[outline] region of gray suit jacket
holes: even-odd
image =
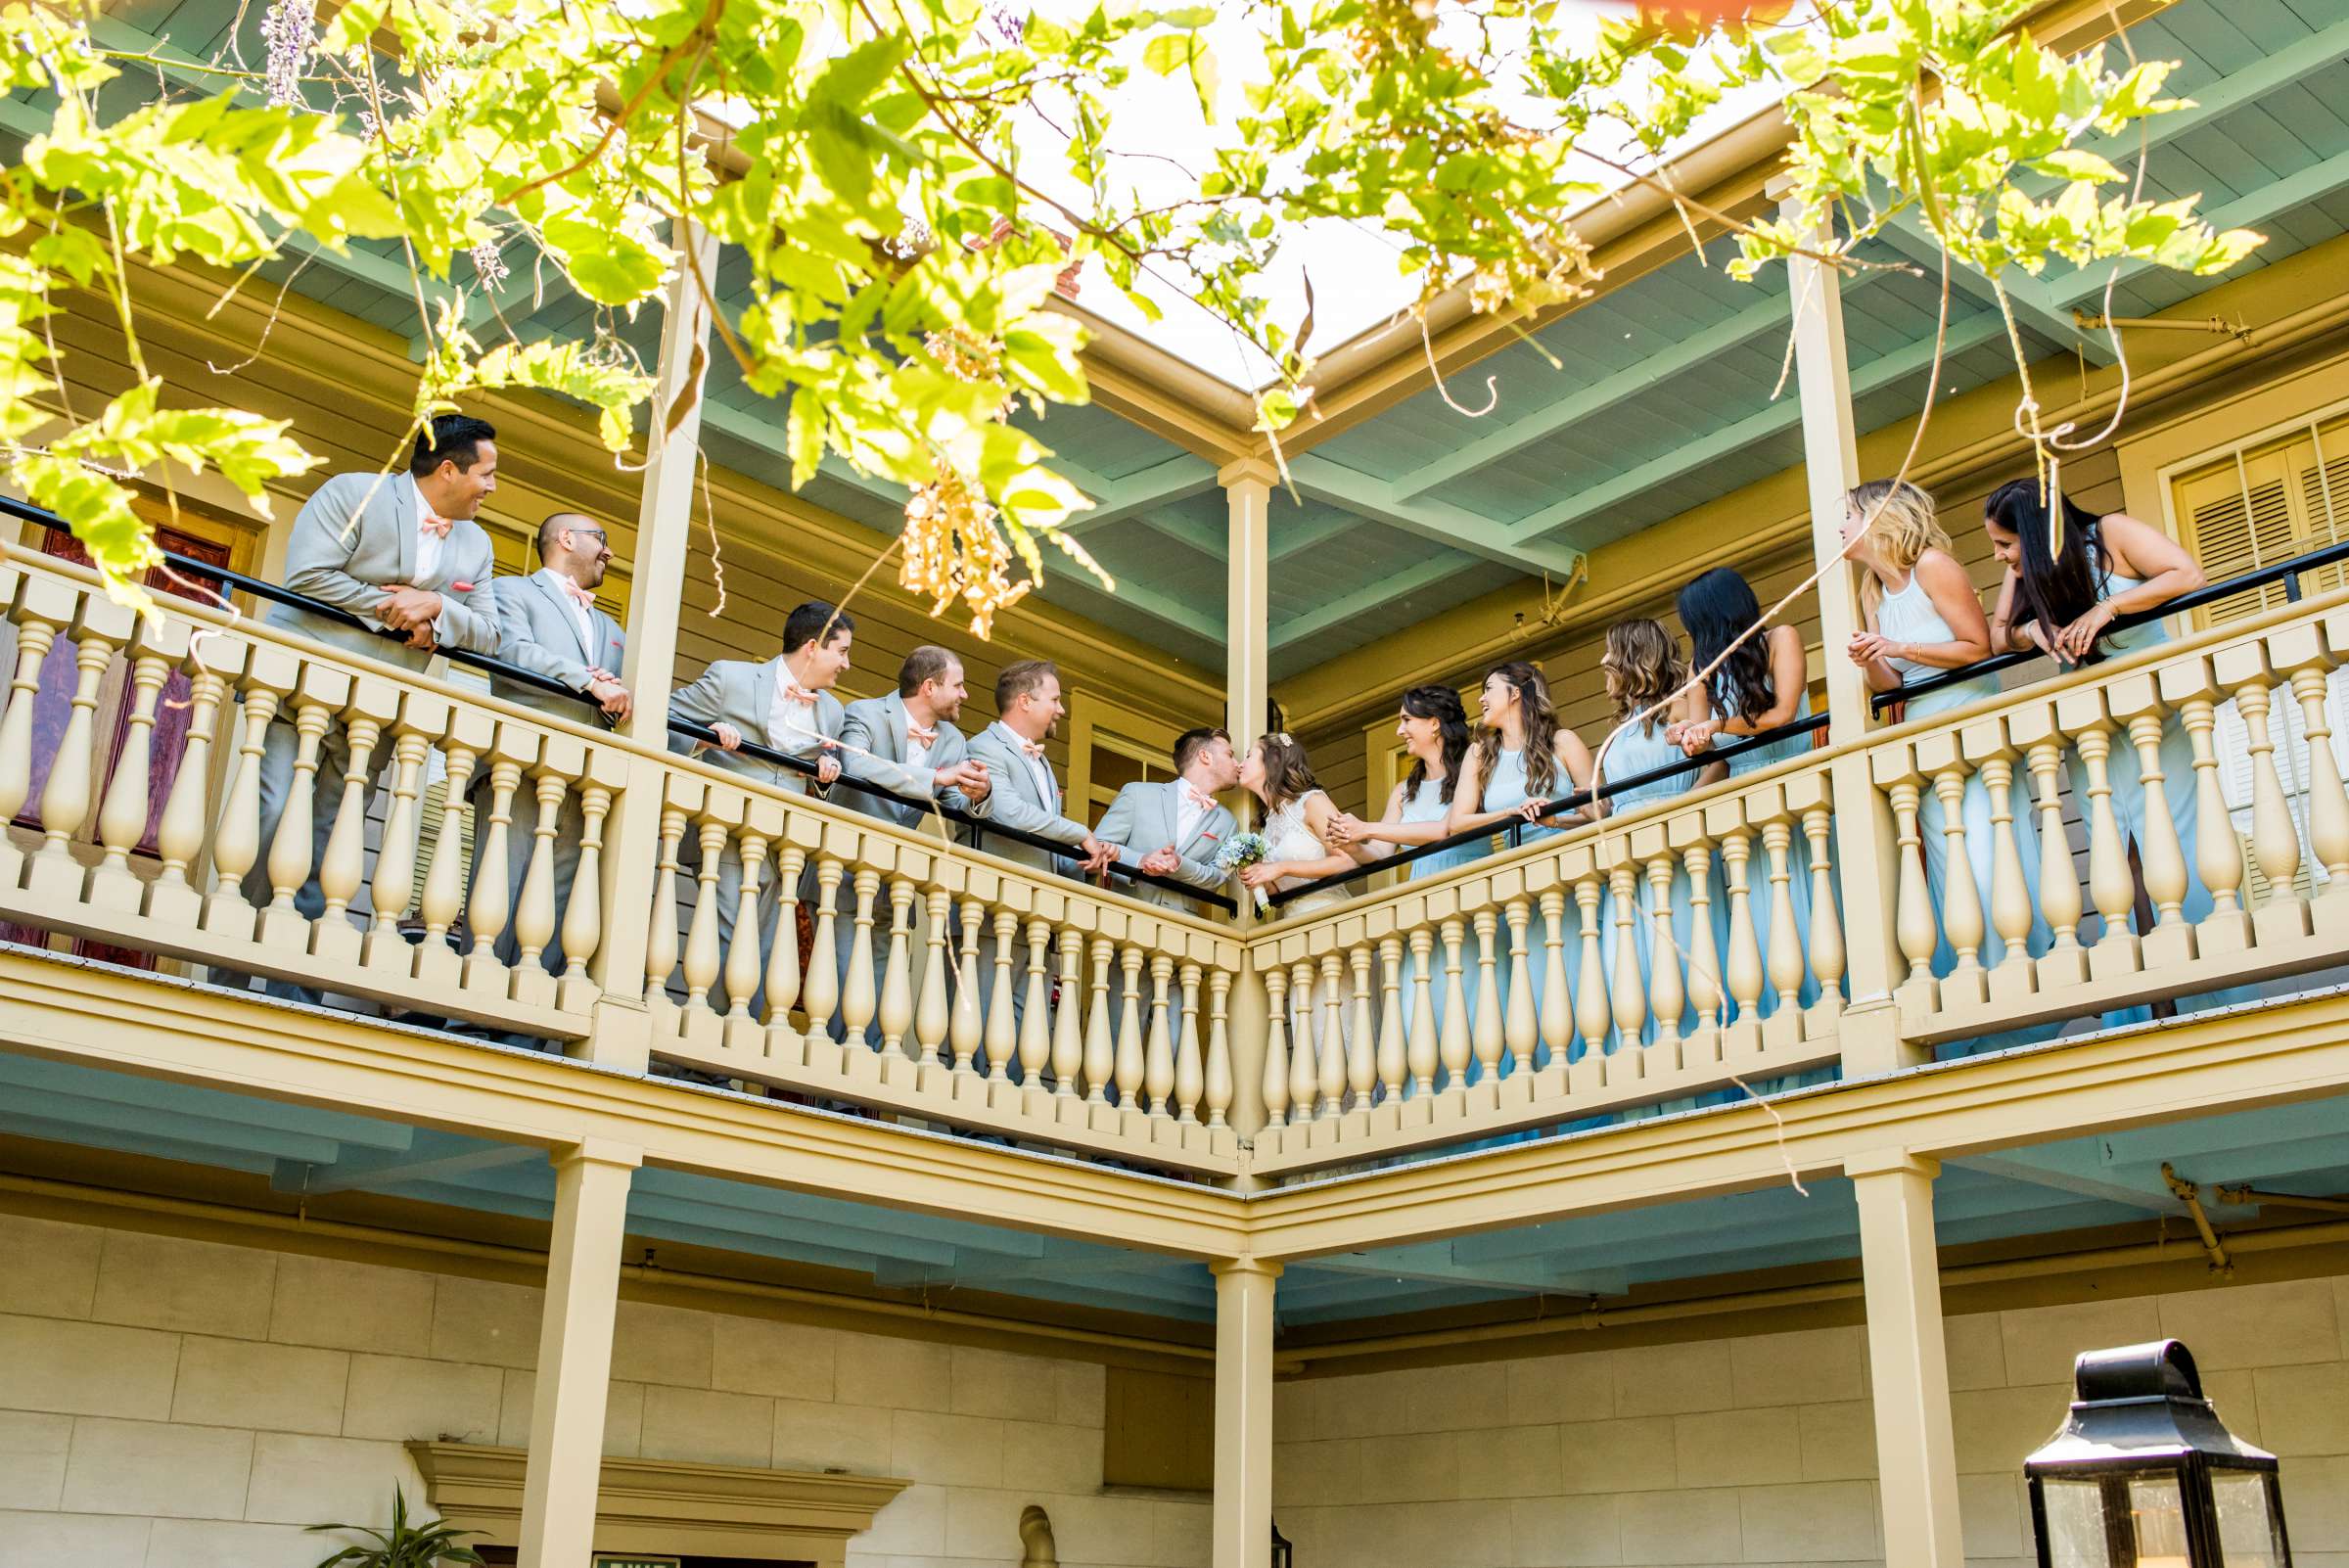
[[[765,745],[780,658],[760,663],[723,661],[711,663],[702,678],[672,694],[668,712],[670,719],[710,726],[723,721],[739,730],[747,742]],[[703,761],[792,793],[807,794],[813,779],[798,772],[712,745],[702,755]],[[844,706],[828,691],[816,693],[816,725],[822,735],[838,739],[844,723]],[[812,759],[819,749],[815,740],[793,737],[793,743],[780,749]],[[668,748],[676,754],[693,755],[697,742],[672,734]]]
[[[534,573],[524,576],[506,576],[495,580],[494,593],[500,630],[497,658],[585,693],[591,667],[618,674],[624,661],[624,633],[601,608],[589,607],[590,645],[583,646],[569,598]],[[491,688],[497,696],[586,723],[597,712],[586,704],[571,704],[542,691],[493,675]]]
[[[967,754],[987,764],[991,775],[990,821],[1038,835],[1077,849],[1089,836],[1085,826],[1062,816],[1059,782],[1054,776],[1048,799],[1039,793],[1038,782],[1027,757],[999,726],[991,724],[968,741]],[[1077,873],[1077,861],[1000,837],[983,837],[980,847],[1006,859],[1037,869],[1072,876]]]
[[[490,584],[494,562],[489,538],[476,522],[457,521],[442,544],[436,570],[422,581],[416,576],[417,496],[413,480],[403,472],[386,476],[353,473],[331,477],[299,509],[289,541],[285,586],[361,617],[373,624],[387,587],[408,585],[439,591],[443,600],[439,643],[491,656],[499,650],[498,615]],[[292,606],[272,605],[266,622],[335,646],[419,670],[432,655]]]
[[[1095,839],[1120,846],[1119,862],[1133,870],[1148,853],[1173,844],[1180,859],[1172,875],[1206,892],[1221,893],[1227,878],[1211,864],[1222,842],[1236,830],[1232,814],[1219,804],[1203,814],[1187,841],[1175,842],[1175,825],[1178,819],[1178,782],[1144,782],[1124,786],[1094,831]],[[1139,883],[1127,889],[1137,897],[1169,907],[1185,907],[1188,900],[1166,889]]]
[[[899,794],[919,799],[934,796],[950,808],[985,816],[990,802],[971,803],[958,788],[935,793],[935,770],[954,766],[966,757],[967,743],[955,725],[941,720],[924,767],[906,765],[907,715],[902,697],[893,693],[884,697],[864,699],[847,704],[842,734],[844,774],[850,778],[869,781]],[[859,791],[843,788],[837,803],[906,827],[920,827],[929,814]]]

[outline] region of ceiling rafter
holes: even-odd
[[[1445,502],[1415,501],[1398,493],[1397,485],[1345,467],[1315,452],[1292,457],[1287,468],[1298,492],[1352,512],[1363,518],[1532,575],[1545,572],[1561,579],[1579,575],[1584,568],[1585,554],[1577,548],[1513,537],[1510,527]]]
[[[1530,543],[1612,507],[1661,483],[1760,442],[1800,424],[1800,401],[1789,393],[1748,417],[1565,498],[1513,526],[1512,536]],[[1851,394],[1856,400],[1924,373],[1934,362],[1934,341],[1928,338],[1882,355],[1851,371]],[[1987,310],[1952,323],[1948,329],[1946,356],[1954,357],[2004,335],[2004,324],[1996,310]]]
[[[1277,654],[1390,603],[1409,597],[1469,568],[1455,557],[1447,552],[1379,577],[1362,587],[1331,599],[1303,614],[1280,621],[1271,637],[1270,649]]]
[[[1398,495],[1419,496],[1507,458],[1580,422],[1600,416],[1620,402],[1772,333],[1792,331],[1790,297],[1770,293],[1724,320],[1640,360],[1461,445],[1445,458],[1397,483]],[[1846,280],[1846,294],[1883,276],[1883,269],[1870,269]]]
[[[1996,309],[2002,288],[2019,327],[2031,330],[2064,349],[2079,351],[2098,367],[2114,364],[2116,357],[2105,335],[2084,331],[2045,284],[2022,273],[2004,276],[1997,284],[1976,268],[1953,259],[1948,267],[1951,290]],[[1877,235],[1882,242],[1926,270],[1930,281],[1939,282],[1943,254],[1939,243],[1912,210],[1906,210],[1888,220]]]
[[[2203,214],[2203,220],[2215,230],[2257,226],[2349,187],[2349,154],[2341,152]],[[2077,306],[2096,299],[2105,289],[2105,275],[2086,269],[2054,285],[2055,300],[2066,306]],[[2125,285],[2156,269],[2150,261],[2130,261],[2119,264],[2116,281]]]

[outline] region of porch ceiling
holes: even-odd
[[[1281,679],[1522,577],[1561,576],[1580,552],[1612,541],[1800,461],[1795,389],[1779,386],[1787,324],[1783,271],[1755,286],[1730,284],[1718,269],[1728,248],[1716,242],[1709,266],[1690,255],[1613,290],[1452,378],[1449,393],[1428,390],[1318,445],[1294,464],[1295,487],[1272,500],[1271,673]],[[2349,28],[2336,0],[2183,0],[2130,32],[2138,56],[2180,60],[2171,85],[2199,106],[2152,122],[2148,193],[2163,198],[2200,193],[2214,223],[2261,228],[2271,240],[2235,276],[2349,231]],[[1211,668],[1221,661],[1224,590],[1223,507],[1210,462],[1101,408],[1056,408],[1034,427],[1101,507],[1078,531],[1117,583],[1113,594],[1066,562],[1053,561],[1043,597]],[[1914,415],[1931,356],[1937,285],[1909,273],[1870,272],[1846,287],[1846,318],[1860,426],[1872,430]],[[415,340],[418,325],[405,268],[392,254],[356,249],[348,258],[315,254],[278,271],[297,293]],[[784,484],[779,408],[744,391],[721,353],[713,374],[707,440],[716,462]],[[231,0],[123,0],[107,8],[115,42],[207,58],[225,47],[240,11]],[[2071,326],[2073,309],[2099,307],[2105,269],[2010,284],[2032,352],[2105,352]],[[1997,379],[2007,365],[2002,324],[1983,285],[1956,280],[1942,396]],[[477,325],[535,338],[579,335],[594,311],[510,253],[514,276]],[[901,502],[894,490],[833,463],[805,491],[809,500],[879,529],[894,529]],[[2114,314],[2142,317],[2180,304],[2216,282],[2126,268],[2114,295]],[[1867,248],[1871,261],[1915,260],[1924,242],[1908,232]],[[0,134],[19,138],[29,123],[23,101],[0,101]],[[649,358],[659,324],[650,312],[622,329]],[[258,58],[258,8],[244,9],[243,52]],[[2104,151],[2127,167],[2138,142],[2125,137]],[[151,94],[155,78],[141,74],[109,90]],[[740,288],[739,266],[721,267],[720,290]],[[204,78],[189,71],[174,86],[199,91]]]
[[[1417,1244],[1372,1249],[1289,1263],[1277,1290],[1279,1322],[1295,1329],[1539,1297],[1603,1300],[1642,1286],[1844,1261],[1858,1256],[1857,1218],[1849,1181],[1822,1177],[1799,1193],[1791,1184]],[[531,1220],[552,1214],[552,1169],[533,1147],[0,1052],[0,1132],[259,1175],[286,1193],[359,1191]],[[951,1307],[962,1290],[1194,1321],[1213,1319],[1214,1288],[1205,1266],[1137,1250],[649,1167],[637,1175],[628,1205],[628,1234],[638,1242],[673,1241],[838,1270],[889,1293]],[[2161,1176],[2165,1161],[2208,1192],[2224,1182],[2315,1196],[2349,1194],[2349,1130],[2336,1100],[2324,1098],[2054,1141],[1948,1162],[1934,1189],[1938,1240],[1945,1247],[2096,1229],[2166,1215],[2190,1256],[2190,1222]],[[2211,1201],[2210,1217],[2223,1233],[2254,1222],[2259,1210]]]

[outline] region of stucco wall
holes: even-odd
[[[0,1215],[0,1568],[311,1568],[334,1547],[299,1527],[324,1520],[382,1523],[395,1477],[423,1496],[401,1442],[435,1438],[522,1446],[527,1440],[541,1295],[518,1285]],[[927,1568],[1018,1562],[1018,1513],[1031,1500],[1049,1509],[1065,1563],[1143,1568],[1202,1568],[1209,1556],[1206,1503],[1100,1495],[1104,1375],[1099,1365],[622,1302],[605,1444],[613,1454],[814,1470],[828,1466],[915,1479],[850,1552],[852,1568]]]
[[[1276,1517],[1304,1568],[1655,1568],[1717,1564],[1871,1564],[1881,1561],[1872,1409],[1863,1328],[1855,1327],[1301,1381],[1276,1390]],[[2230,1288],[1951,1317],[1947,1331],[1966,1556],[1984,1568],[2021,1568],[2032,1551],[2020,1461],[2060,1424],[2078,1351],[2178,1336],[2194,1352],[2219,1413],[2234,1431],[2282,1457],[2287,1512],[2297,1568],[2349,1568],[2349,1278]]]

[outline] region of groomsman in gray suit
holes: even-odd
[[[1130,869],[1180,880],[1206,892],[1220,892],[1228,878],[1212,863],[1222,842],[1236,829],[1232,814],[1215,799],[1217,792],[1236,787],[1239,767],[1228,734],[1223,729],[1200,727],[1181,734],[1173,751],[1175,780],[1133,783],[1123,788],[1095,829],[1094,838],[1115,848],[1117,862]],[[1190,908],[1191,901],[1169,890],[1138,883],[1128,890],[1143,899],[1172,908]]]
[[[299,510],[289,540],[285,586],[406,636],[398,642],[295,607],[272,606],[267,623],[351,652],[421,670],[442,646],[494,656],[499,647],[499,623],[491,588],[492,547],[475,516],[494,487],[497,457],[490,424],[467,415],[438,415],[418,438],[405,474],[342,474],[329,479]],[[293,782],[299,735],[290,714],[282,709],[267,727],[258,779],[262,854],[243,881],[244,894],[258,906],[272,899],[266,847],[273,843]],[[350,754],[345,730],[332,723],[319,740],[313,794],[311,872],[295,899],[298,910],[314,920],[325,906],[316,874],[344,788]],[[269,993],[315,1001],[316,992],[272,981]],[[387,771],[392,761],[388,745],[379,754]]]
[[[843,769],[850,779],[876,783],[903,797],[935,798],[953,809],[985,816],[992,783],[987,765],[968,755],[967,742],[954,723],[968,695],[961,661],[944,648],[924,644],[912,650],[901,667],[896,694],[850,703],[845,710]],[[840,804],[919,830],[931,817],[919,807],[901,806],[860,791],[843,789]]]
[[[1063,815],[1061,792],[1043,746],[1065,713],[1057,669],[1050,661],[1031,660],[1008,665],[998,675],[994,691],[999,719],[971,739],[968,755],[987,766],[992,785],[989,820],[1061,843],[1083,853],[1082,861],[999,837],[981,836],[981,847],[990,853],[1036,869],[1067,876],[1095,873],[1109,864],[1116,848],[1099,843],[1082,824]],[[1024,1015],[1028,948],[1022,940],[1014,944],[1012,974],[1015,1030]],[[987,967],[982,993],[991,996],[994,940],[990,929],[982,945]]]
[[[1060,785],[1046,757],[1045,742],[1066,713],[1056,667],[1050,661],[1029,660],[1007,665],[997,677],[994,694],[999,718],[969,741],[969,757],[985,764],[992,782],[991,821],[1083,851],[1082,862],[1004,838],[982,838],[983,849],[1023,865],[1069,876],[1100,870],[1114,855],[1114,847],[1103,846],[1083,825],[1063,815]]]
[[[624,633],[595,603],[594,591],[605,578],[612,557],[605,530],[590,517],[567,512],[550,515],[538,528],[536,546],[542,566],[535,574],[498,578],[494,588],[500,630],[498,658],[592,698],[593,704],[568,702],[542,690],[493,674],[492,691],[501,698],[580,723],[595,712],[614,722],[627,717],[632,699],[617,675],[624,660]],[[586,826],[581,798],[576,786],[568,790],[558,814],[553,842],[556,935],[541,956],[548,973],[560,975],[565,966],[560,937]],[[510,907],[517,906],[535,842],[538,802],[527,779],[513,797],[507,841]],[[487,821],[488,777],[478,772],[472,785],[477,824]],[[519,957],[519,941],[510,922],[496,945],[499,958],[510,965]]]
[[[961,662],[944,647],[916,646],[901,665],[896,694],[848,704],[843,731],[843,770],[850,779],[875,783],[901,796],[935,800],[953,809],[985,817],[991,802],[991,779],[987,765],[969,757],[965,740],[954,723],[968,695]],[[935,832],[938,819],[924,809],[843,787],[839,803],[918,832]],[[844,882],[841,899],[847,917],[836,924],[839,960],[845,975],[854,941],[852,890]],[[884,982],[888,955],[887,903],[879,905],[872,954],[876,997]],[[914,952],[925,950],[927,911],[916,902]],[[882,1034],[877,1017],[867,1028],[867,1043],[879,1045]],[[920,962],[916,959],[913,979],[920,984]]]
[[[809,779],[804,773],[741,754],[746,735],[775,752],[816,761],[816,791],[825,793],[843,769],[837,743],[843,732],[846,712],[832,689],[851,667],[853,622],[846,612],[821,601],[796,607],[787,619],[781,655],[767,662],[721,661],[713,663],[698,681],[672,694],[669,720],[704,725],[716,733],[718,749],[671,735],[671,751],[698,754],[711,763],[788,793],[808,794]],[[709,994],[712,1005],[723,1012],[729,1004],[722,979],[723,953],[731,947],[742,874],[738,852],[730,843],[722,856],[716,885],[722,974]],[[771,862],[756,902],[761,977],[773,939],[779,893]],[[810,864],[795,897],[808,897],[815,869]],[[755,1016],[763,1004],[762,984],[749,1002]],[[687,844],[689,863],[699,865],[699,845]]]

